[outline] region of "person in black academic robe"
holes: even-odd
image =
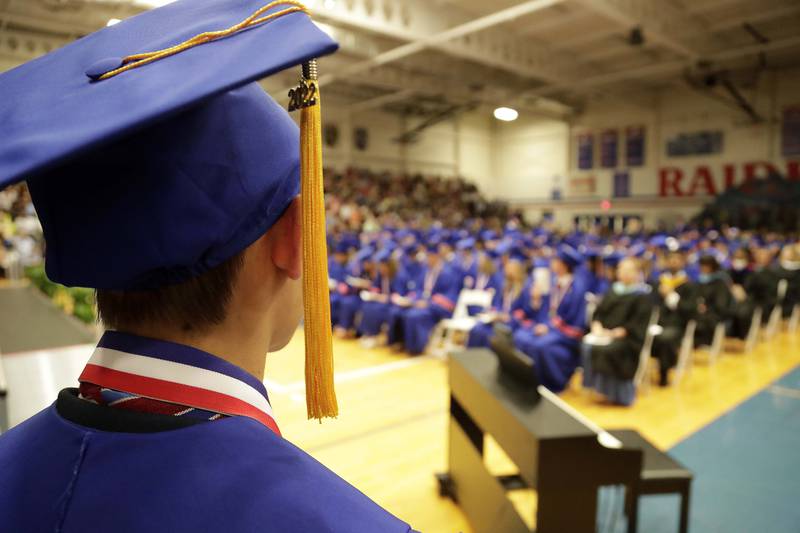
[[[668,371],[676,364],[681,342],[688,322],[692,319],[697,306],[694,287],[684,269],[686,262],[683,252],[676,250],[669,253],[666,259],[666,270],[660,274],[656,288],[656,297],[659,307],[659,324],[663,329],[662,333],[654,338],[652,355],[659,361],[660,385],[665,387],[668,383]]]
[[[693,314],[697,324],[695,335],[695,346],[706,346],[712,343],[716,326],[720,323],[727,323],[730,319],[733,302],[733,298],[730,288],[730,279],[726,273],[720,269],[720,265],[713,255],[703,255],[699,261],[700,272],[697,283],[694,288],[697,307]]]
[[[754,313],[757,308],[762,309],[762,323],[766,323],[771,313],[778,301],[778,287],[780,279],[779,272],[771,266],[772,260],[772,252],[766,248],[757,248],[754,254],[755,262],[755,268],[745,279],[735,305],[733,309],[731,327],[729,332],[730,336],[740,339],[745,339],[751,327]],[[735,298],[738,291],[734,290]]]
[[[749,249],[743,247],[736,250],[731,258],[730,265],[728,272],[734,287],[737,285],[743,287],[747,279],[753,271],[752,256]]]
[[[628,406],[633,402],[635,393],[632,382],[638,366],[639,357],[645,338],[654,305],[650,286],[643,282],[643,271],[638,260],[634,258],[627,258],[620,262],[617,274],[618,278],[596,309],[591,326],[591,334],[586,336],[583,343],[584,385],[593,388],[608,398],[611,402]]]
[[[783,314],[783,318],[789,318],[795,306],[800,304],[800,249],[798,243],[786,246],[781,250],[780,261],[776,269],[780,279],[785,279],[787,283],[786,292],[782,302]]]

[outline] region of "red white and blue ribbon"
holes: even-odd
[[[275,421],[265,386],[255,377],[238,367],[220,358],[189,346],[151,339],[113,331],[106,331],[78,380],[84,383],[91,383],[104,388],[116,390],[143,397],[186,406],[231,416],[245,416],[260,422],[280,436],[280,431]]]

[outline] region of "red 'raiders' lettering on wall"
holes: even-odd
[[[800,160],[786,161],[785,173],[773,164],[765,161],[756,161],[743,163],[739,168],[734,164],[722,164],[722,173],[716,173],[707,165],[699,165],[690,174],[679,167],[664,167],[659,170],[659,195],[663,197],[704,196],[712,196],[741,183],[761,178],[774,173],[780,173],[787,179],[791,181],[800,181]],[[742,177],[737,180],[737,175]]]

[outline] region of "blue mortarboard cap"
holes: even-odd
[[[628,255],[634,257],[640,258],[644,256],[647,250],[645,245],[641,243],[638,243],[631,246],[628,250]]]
[[[534,260],[533,264],[534,268],[548,268],[549,266],[549,262],[546,258],[539,257]]]
[[[373,257],[373,260],[377,262],[385,262],[390,259],[392,254],[392,250],[388,248],[384,248],[376,253]]]
[[[335,253],[339,253],[346,254],[348,251],[350,247],[347,241],[343,239],[337,242],[334,247],[334,251]]]
[[[510,254],[512,249],[511,243],[507,241],[502,241],[495,247],[494,251],[498,257],[504,255]]]
[[[518,246],[514,246],[511,250],[510,255],[510,259],[515,261],[524,262],[529,259],[525,253],[524,249]]]
[[[614,267],[617,266],[624,256],[620,253],[615,251],[609,252],[611,253],[604,254],[603,259],[604,264]]]
[[[216,266],[253,243],[280,217],[299,190],[299,134],[294,120],[253,81],[335,51],[337,45],[302,12],[291,13],[221,39],[210,41],[98,82],[89,78],[120,64],[121,57],[175,46],[205,31],[226,29],[244,20],[264,5],[260,0],[184,0],[147,12],[87,36],[45,56],[0,75],[0,187],[27,178],[47,242],[47,273],[51,279],[66,284],[108,289],[150,288],[178,282]],[[284,10],[284,4],[267,13]]]
[[[581,264],[583,262],[583,258],[579,252],[572,247],[568,245],[563,245],[558,248],[557,257],[562,261],[571,267],[574,268]]]
[[[480,236],[482,240],[487,241],[494,240],[497,238],[497,234],[495,231],[491,230],[485,230],[481,232]]]
[[[476,244],[476,240],[473,238],[465,238],[460,240],[456,244],[456,248],[459,250],[466,250],[473,249]]]
[[[371,257],[375,251],[372,246],[365,246],[358,251],[353,257],[353,261],[358,262],[362,262],[370,260]]]

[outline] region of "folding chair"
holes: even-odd
[[[655,337],[663,332],[663,328],[658,324],[659,314],[659,309],[655,308],[652,312],[648,325],[643,345],[639,355],[639,360],[636,372],[634,376],[633,383],[637,390],[643,387],[648,389],[650,385],[650,379],[646,379],[649,375],[649,365],[652,354],[652,346]]]
[[[761,324],[763,315],[763,311],[761,307],[757,307],[754,311],[747,337],[745,341],[745,353],[752,353],[756,346],[761,328]]]
[[[680,346],[678,356],[678,360],[675,369],[673,380],[673,384],[676,385],[682,380],[684,376],[688,374],[691,368],[691,361],[694,348],[694,338],[697,324],[695,320],[690,320],[687,324]]]
[[[713,338],[710,346],[704,346],[700,347],[700,350],[707,352],[708,359],[708,363],[712,365],[716,363],[723,349],[724,341],[725,340],[726,326],[724,322],[719,322],[715,328]]]
[[[428,352],[441,357],[462,346],[454,342],[456,332],[468,333],[478,322],[478,318],[469,314],[469,308],[479,308],[482,312],[490,307],[494,293],[488,290],[462,289],[451,318],[440,321],[431,337]]]
[[[800,322],[800,304],[796,304],[793,308],[792,312],[788,321],[788,333],[793,334],[797,333],[798,325]]]
[[[774,338],[778,331],[782,317],[782,305],[788,289],[788,281],[785,279],[781,279],[778,284],[777,291],[777,297],[775,305],[769,317],[768,322],[763,332],[764,340],[770,340]]]
[[[592,320],[600,299],[602,297],[591,293],[586,293],[585,297],[586,301],[586,324],[591,325]]]

